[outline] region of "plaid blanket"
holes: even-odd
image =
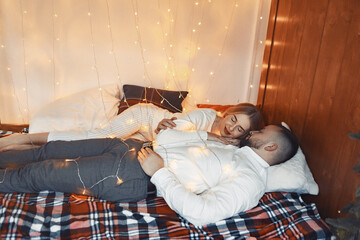
[[[18,239],[22,238],[41,239],[166,239],[224,239],[272,239],[276,238],[287,239],[330,239],[332,235],[327,225],[320,217],[315,204],[306,204],[297,193],[268,193],[263,196],[258,206],[246,212],[240,213],[234,217],[201,227],[197,227],[191,224],[171,210],[163,199],[154,197],[135,203],[113,203],[79,195],[44,191],[37,194],[0,194],[0,239]]]

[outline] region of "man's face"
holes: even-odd
[[[250,148],[260,149],[263,145],[267,143],[272,139],[273,139],[275,135],[280,129],[278,126],[272,125],[270,125],[258,131],[251,131],[248,137],[240,142],[240,147],[247,146],[252,147]]]

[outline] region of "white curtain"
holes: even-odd
[[[111,83],[126,84],[134,84],[174,90],[191,90],[191,104],[205,103],[216,104],[234,104],[240,102],[256,102],[270,4],[270,0],[39,0],[0,0],[0,119],[2,123],[27,123],[33,114],[46,104],[58,98],[83,90],[93,88]]]

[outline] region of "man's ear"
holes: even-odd
[[[274,143],[275,142],[271,142],[267,144],[266,145],[264,148],[266,151],[274,151],[278,148],[278,144]]]

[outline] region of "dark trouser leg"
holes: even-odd
[[[12,159],[20,165],[26,164],[25,166],[13,169],[4,169],[0,170],[0,192],[38,192],[44,190],[79,193],[97,197],[103,199],[113,201],[136,201],[146,197],[147,191],[148,178],[142,170],[140,165],[137,160],[137,152],[141,147],[142,143],[134,140],[127,140],[125,145],[120,139],[92,139],[83,141],[63,142],[64,141],[51,142],[44,146],[38,149],[27,150],[6,154],[6,157],[19,157],[20,160]],[[0,154],[0,162],[5,158]],[[128,151],[133,148],[137,149],[134,151]]]
[[[85,157],[92,156],[97,156],[102,154],[110,149],[116,143],[113,139],[108,138],[104,139],[97,139],[74,141],[57,141],[49,142],[41,147],[27,150],[16,151],[0,152],[0,168],[14,168],[18,167],[23,166],[30,163],[42,161],[49,159],[58,159],[75,158],[79,156]]]

